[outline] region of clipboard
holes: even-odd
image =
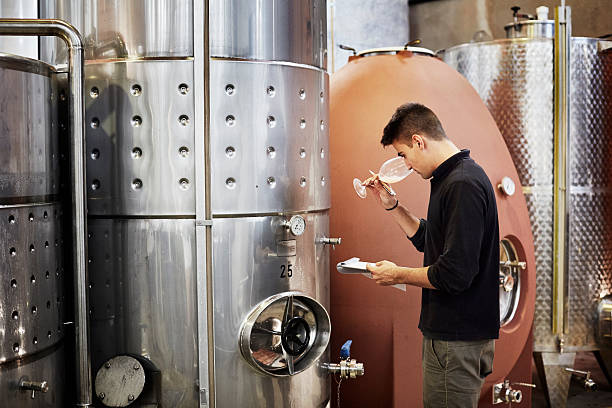
[[[372,279],[372,274],[366,269],[368,262],[360,261],[360,258],[354,257],[342,262],[337,263],[337,268],[338,272],[345,274],[360,274],[369,278]],[[394,288],[406,291],[406,284],[395,284],[397,285],[392,285]]]

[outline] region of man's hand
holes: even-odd
[[[363,181],[362,185],[366,186],[370,192],[377,200],[380,205],[385,208],[391,208],[395,204],[397,197],[390,194],[386,191],[382,184],[383,182],[380,180],[378,175],[374,175]]]
[[[399,270],[399,269],[395,263],[385,260],[377,262],[376,264],[367,264],[366,269],[371,272],[373,278],[376,282],[378,284],[385,286],[403,283],[402,279],[402,275]]]

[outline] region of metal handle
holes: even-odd
[[[415,39],[408,42],[404,45],[404,50],[407,50],[407,48],[413,46],[418,45],[422,42],[421,41],[420,39]]]
[[[75,320],[77,324],[75,331],[77,372],[76,377],[77,385],[77,406],[92,406],[92,387],[88,333],[87,282],[87,261],[85,169],[85,129],[83,95],[84,70],[83,43],[80,33],[71,25],[61,20],[53,19],[0,19],[0,35],[17,36],[53,36],[61,38],[66,44],[69,50],[69,76],[70,90],[69,123],[71,131],[71,154],[72,214],[74,218],[72,229],[74,250],[73,267],[75,274]]]
[[[528,387],[536,389],[536,385],[535,384],[519,382],[513,382],[512,385]]]
[[[353,56],[355,56],[357,53],[356,49],[352,47],[341,44],[338,44],[338,47],[343,50],[351,51]]]

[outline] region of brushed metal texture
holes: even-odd
[[[211,65],[211,109],[211,184],[213,214],[246,214],[327,209],[330,204],[328,143],[328,75],[320,70],[288,64],[264,63],[224,60],[212,60]]]
[[[65,283],[63,257],[62,214],[60,204],[44,204],[35,206],[16,206],[0,208],[0,234],[3,246],[0,252],[0,263],[4,268],[0,280],[0,318],[3,322],[3,327],[0,331],[0,366],[5,362],[26,357],[52,346],[63,338],[63,306],[64,300],[63,287]]]
[[[199,401],[196,383],[198,376],[195,250],[195,221],[171,219],[90,219],[88,223],[90,256],[89,271],[90,276],[92,367],[96,370],[107,360],[119,354],[133,354],[145,357],[162,373],[162,406],[187,408],[197,406]]]
[[[320,363],[329,362],[329,349],[309,368],[297,375],[288,377],[274,377],[257,375],[240,354],[238,337],[241,325],[253,308],[268,297],[281,292],[299,292],[313,298],[329,311],[329,245],[316,243],[317,239],[328,235],[329,215],[327,211],[321,213],[303,214],[306,224],[305,232],[296,238],[281,224],[290,217],[282,216],[231,218],[215,219],[213,231],[213,278],[215,303],[214,318],[214,342],[216,386],[216,406],[224,408],[249,406],[256,407],[317,407],[325,405],[330,394],[330,383],[327,374],[322,371]],[[287,239],[296,239],[296,256],[277,256],[277,241]],[[281,276],[282,265],[292,264],[292,276]],[[229,377],[233,381],[223,381]]]
[[[87,176],[88,208],[90,215],[195,215],[194,170],[193,62],[188,60],[175,61],[139,61],[90,64],[86,65]]]

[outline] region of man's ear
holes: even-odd
[[[417,148],[422,150],[425,146],[425,142],[423,137],[421,135],[417,134],[413,134],[412,137],[413,146],[414,144]]]

